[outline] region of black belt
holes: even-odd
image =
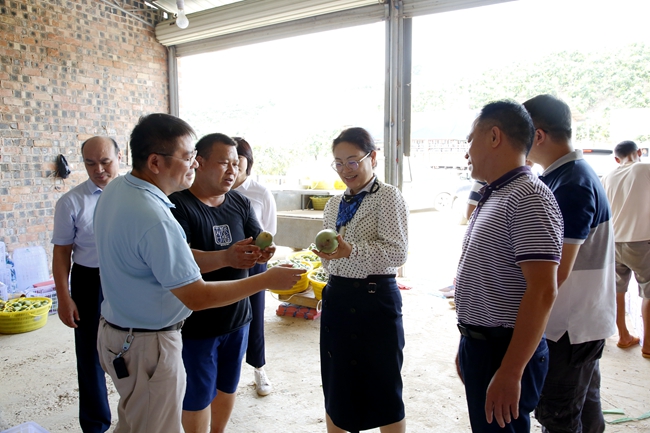
[[[356,288],[364,286],[370,283],[381,283],[387,280],[395,279],[396,275],[394,274],[384,274],[382,275],[369,275],[364,279],[360,279],[344,277],[332,275],[329,276],[330,281],[337,281],[344,284],[349,284]]]
[[[459,323],[457,325],[462,336],[477,340],[483,340],[508,339],[512,337],[514,328],[494,327],[487,327],[467,325]]]
[[[374,275],[369,275],[364,279],[359,279],[343,277],[332,275],[329,276],[329,282],[341,283],[343,284],[350,285],[354,288],[367,288],[368,292],[372,294],[376,293],[377,285],[390,280],[394,280],[396,276],[395,274],[372,274]]]
[[[122,331],[129,332],[136,332],[140,333],[147,332],[162,332],[178,330],[183,326],[184,322],[185,321],[181,321],[177,323],[160,329],[154,330],[150,329],[132,328],[127,328],[121,327],[106,321],[106,324],[113,328]]]

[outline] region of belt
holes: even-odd
[[[122,331],[129,332],[136,332],[140,333],[147,332],[162,332],[178,330],[182,328],[184,321],[181,321],[177,323],[157,330],[137,328],[127,328],[121,327],[106,321],[106,324],[113,328]]]
[[[395,280],[396,274],[372,274],[374,275],[369,275],[364,279],[360,279],[343,277],[332,275],[330,275],[329,282],[340,283],[350,285],[355,289],[360,288],[367,288],[368,293],[372,294],[376,293],[377,285],[391,280]]]
[[[485,341],[489,340],[504,339],[512,338],[513,328],[495,327],[490,327],[474,326],[458,323],[457,325],[461,335],[472,339]]]

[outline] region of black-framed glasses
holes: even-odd
[[[370,152],[363,157],[357,161],[351,160],[345,162],[333,161],[331,165],[332,169],[338,172],[343,171],[343,168],[346,167],[351,171],[355,171],[359,169],[359,164],[369,156],[372,153]]]
[[[166,157],[171,157],[185,162],[187,166],[190,166],[195,162],[197,154],[197,150],[194,150],[189,158],[186,158],[178,157],[174,155],[161,153],[155,153],[157,154]]]

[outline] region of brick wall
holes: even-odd
[[[127,145],[129,134],[141,114],[151,112],[168,112],[167,50],[156,42],[153,27],[100,0],[0,0],[0,241],[6,242],[8,252],[20,247],[42,245],[51,259],[51,240],[54,208],[57,199],[71,188],[87,178],[80,154],[80,143],[93,135],[109,135],[115,138],[122,149],[126,163],[130,162]],[[58,154],[64,154],[74,173],[64,181],[53,176],[54,162]],[[124,9],[146,9],[144,2],[135,0],[118,0]],[[159,20],[156,11],[134,13],[151,25]],[[122,171],[128,171],[128,164],[122,164]]]

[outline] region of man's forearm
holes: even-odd
[[[526,366],[537,348],[545,330],[556,295],[556,291],[554,287],[549,287],[543,290],[527,290],[521,302],[512,338],[502,362],[501,367],[505,368],[505,371],[511,371],[521,377]]]
[[[557,281],[558,289],[561,288],[562,284],[567,280],[571,273],[573,268],[581,245],[579,244],[570,244],[565,242],[563,243],[561,259],[558,269],[557,276]]]
[[[277,266],[266,272],[238,280],[205,282],[201,279],[185,286],[170,291],[185,305],[190,309],[196,311],[211,308],[221,307],[236,302],[267,288],[271,290],[287,290],[295,285],[305,270],[281,266]]]
[[[53,276],[55,283],[55,287],[58,298],[69,297],[69,278],[72,262],[71,257],[72,245],[55,245],[53,251],[53,260],[52,264]]]
[[[527,262],[520,265],[527,283],[527,288],[521,301],[512,338],[501,365],[507,371],[516,372],[520,377],[535,351],[545,330],[557,293],[557,264],[553,262]]]
[[[201,274],[203,274],[217,270],[226,267],[230,266],[227,262],[227,250],[217,251],[204,251],[192,249],[192,253],[196,262],[200,269]]]
[[[211,282],[207,282],[200,280],[178,289],[171,290],[189,309],[196,311],[203,310],[209,308],[217,308],[232,304],[252,295],[263,289],[267,285],[263,282],[268,278],[265,273],[238,280]]]

